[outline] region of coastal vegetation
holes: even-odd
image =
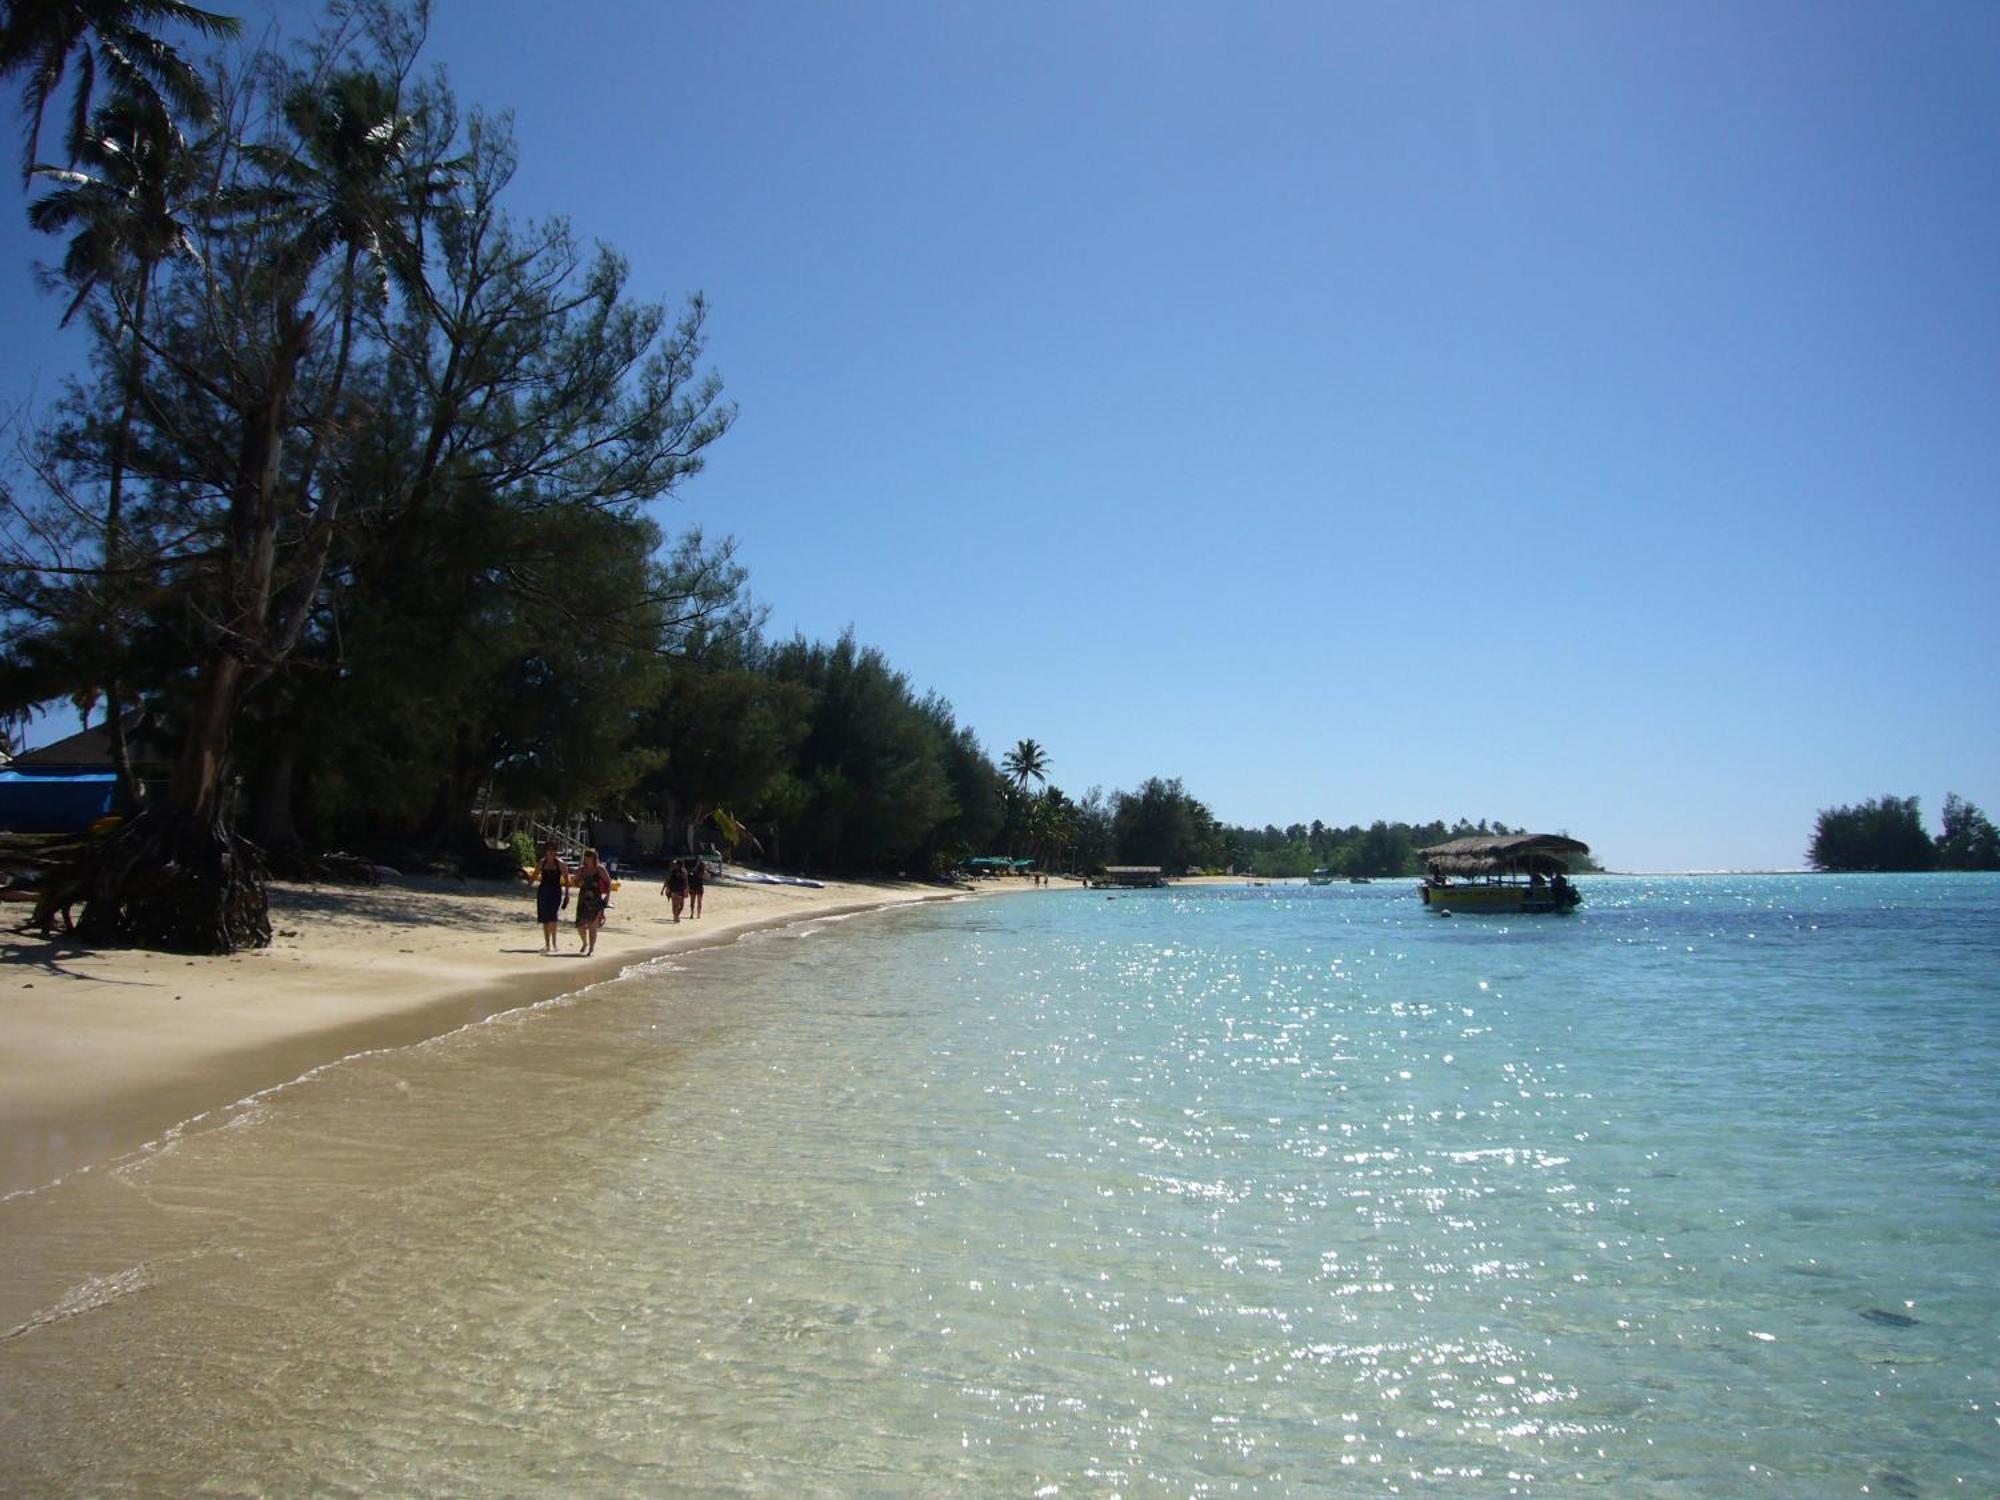
[[[238,835],[242,807],[279,863],[303,855],[301,800],[317,799],[330,827],[376,817],[448,827],[490,767],[536,767],[582,792],[652,687],[654,661],[745,615],[740,569],[695,532],[669,541],[648,511],[694,473],[734,416],[703,362],[703,302],[691,297],[678,312],[631,296],[616,253],[587,249],[564,220],[518,222],[503,206],[515,152],[505,120],[461,109],[441,75],[419,71],[424,11],[367,3],[336,7],[304,45],[219,60],[202,97],[143,89],[118,68],[100,105],[78,90],[69,167],[36,163],[32,222],[69,240],[57,274],[93,356],[34,440],[31,481],[9,489],[0,519],[0,602],[8,616],[0,699],[14,714],[51,699],[103,707],[118,737],[139,717],[169,746],[163,794],[141,803],[127,745],[113,741],[129,819],[96,855],[83,924],[93,935],[208,951],[268,942],[260,851]],[[9,6],[0,58],[37,57],[26,34],[47,7]],[[93,38],[100,54],[135,46],[104,17],[155,18],[149,7],[104,5]],[[46,103],[45,67],[28,73],[27,102]]]
[[[197,69],[155,32],[228,42],[235,23],[179,2],[11,0],[0,19],[0,72],[20,88],[31,187],[25,212],[51,245],[51,316],[87,348],[87,364],[27,436],[27,463],[0,494],[0,731],[63,703],[106,727],[122,823],[76,855],[83,927],[94,938],[220,952],[269,942],[266,875],[349,876],[375,864],[509,864],[478,838],[475,810],[493,807],[659,825],[675,851],[715,844],[777,866],[832,874],[933,876],[999,851],[1060,871],[1129,863],[1282,877],[1414,875],[1417,849],[1452,837],[1520,832],[1496,821],[1226,826],[1178,779],[1153,775],[1129,790],[1065,792],[1049,749],[1025,737],[995,761],[949,703],[856,638],[771,640],[731,541],[670,526],[667,509],[731,431],[736,413],[707,357],[707,304],[698,292],[671,304],[632,287],[625,260],[562,218],[523,218],[509,207],[517,150],[508,118],[466,105],[424,60],[426,9],[394,0],[339,0],[303,42],[229,49]],[[1823,814],[1825,868],[1989,867],[1997,841],[1983,813],[1949,798],[1943,836],[1885,847],[1916,807]],[[66,102],[63,152],[43,151],[42,117]]]
[[[1814,869],[1826,871],[2000,870],[2000,833],[1981,809],[1953,793],[1946,796],[1940,833],[1934,838],[1925,831],[1918,798],[1888,795],[1854,805],[1821,810],[1806,856]]]
[[[1261,830],[1231,829],[1227,843],[1233,862],[1260,876],[1275,878],[1301,877],[1320,869],[1341,877],[1377,878],[1420,875],[1424,864],[1415,851],[1447,840],[1475,836],[1499,836],[1529,832],[1498,821],[1460,819],[1450,825],[1440,820],[1417,824],[1377,820],[1366,826],[1333,827],[1316,820],[1309,825],[1294,824],[1282,829],[1270,824]],[[1588,855],[1575,857],[1574,870],[1596,869]]]
[[[162,24],[227,38],[234,22],[178,3],[71,6],[16,1],[0,29],[0,64],[23,88],[34,224],[61,248],[51,279],[90,359],[32,437],[29,472],[0,496],[0,714],[14,722],[61,701],[105,723],[124,822],[85,855],[82,926],[93,937],[205,952],[267,943],[266,872],[324,876],[394,861],[476,858],[473,809],[498,805],[660,822],[677,849],[717,839],[795,869],[929,875],[1001,846],[1050,867],[1285,868],[1289,854],[1251,831],[1225,829],[1176,779],[1074,800],[1051,782],[1048,750],[1024,738],[996,766],[951,708],[855,639],[767,641],[731,543],[665,528],[659,507],[696,475],[735,417],[705,359],[706,304],[697,293],[676,308],[633,294],[623,259],[558,219],[522,220],[507,208],[516,150],[506,117],[462,107],[442,74],[420,66],[427,12],[381,0],[337,4],[299,45],[223,54],[203,73],[153,33]],[[1319,856],[1371,873],[1400,867],[1409,839],[1375,829]],[[76,74],[62,163],[35,159],[66,65]]]

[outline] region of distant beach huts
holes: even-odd
[[[963,871],[971,876],[991,876],[1024,875],[1030,872],[1036,863],[1034,859],[992,856],[979,856],[965,859],[960,866]]]

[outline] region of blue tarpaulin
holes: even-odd
[[[0,772],[0,830],[28,833],[74,832],[83,830],[110,811],[116,777],[111,772],[52,775],[35,775],[9,770]]]

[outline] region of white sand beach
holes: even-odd
[[[566,912],[561,955],[544,956],[532,888],[443,879],[398,879],[375,889],[277,884],[271,890],[274,943],[264,950],[214,958],[90,947],[61,934],[50,940],[19,930],[0,934],[0,1195],[34,1188],[72,1171],[121,1158],[180,1125],[362,1049],[409,1044],[488,1016],[597,983],[646,958],[732,939],[751,929],[959,894],[932,884],[829,882],[820,887],[718,883],[709,886],[703,918],[674,923],[657,883],[642,876],[621,883],[593,957],[582,957]],[[1028,881],[982,881],[980,892],[1035,890]]]

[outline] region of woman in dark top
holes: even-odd
[[[687,896],[690,920],[701,917],[703,897],[705,888],[705,861],[698,855],[689,863],[688,872]]]
[[[681,860],[676,859],[672,863],[662,889],[670,898],[673,921],[677,923],[681,920],[683,909],[688,892],[688,876]]]
[[[537,911],[544,935],[544,954],[552,954],[558,951],[557,929],[561,910],[567,905],[568,897],[565,885],[567,868],[558,855],[552,841],[543,845],[538,868]]]

